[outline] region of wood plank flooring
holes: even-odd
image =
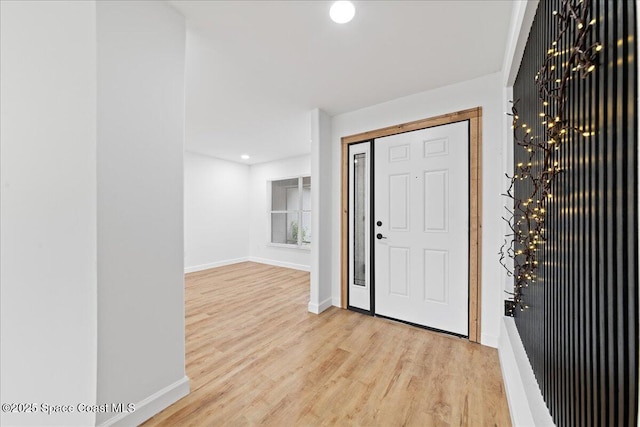
[[[234,426],[255,425],[290,426],[510,426],[510,419],[496,350],[459,339],[379,318],[372,317],[333,307],[318,316],[308,312],[309,273],[247,262],[186,275],[186,369],[191,381],[191,393],[146,422],[143,426]]]

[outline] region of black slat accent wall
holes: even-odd
[[[596,133],[588,138],[574,132],[556,153],[563,171],[552,186],[553,200],[547,207],[546,233],[547,241],[540,250],[537,282],[524,289],[524,301],[530,308],[516,313],[516,324],[545,401],[557,426],[638,426],[638,196],[637,192],[638,144],[636,54],[636,2],[629,0],[592,0],[589,4],[590,18],[597,18],[589,42],[599,41],[605,48],[598,55],[598,67],[588,78],[572,78],[567,93],[567,117],[574,125]],[[514,89],[520,121],[531,126],[535,135],[545,135],[539,115],[542,110],[534,78],[557,32],[558,25],[552,11],[561,9],[561,0],[541,0],[531,31]],[[515,146],[515,163],[528,161],[521,147]],[[516,184],[516,197],[529,194],[525,184]],[[567,49],[573,37],[570,33],[561,49]]]

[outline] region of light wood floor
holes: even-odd
[[[309,273],[254,263],[242,263],[186,275],[186,353],[187,373],[191,380],[191,393],[144,424],[148,426],[215,426],[219,425],[328,426],[332,425],[391,426],[510,426],[510,419],[496,350],[418,328],[333,307],[318,316],[308,312]]]

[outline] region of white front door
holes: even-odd
[[[376,139],[374,165],[374,231],[375,313],[384,316],[461,335],[468,337],[469,272],[469,124],[465,121]]]

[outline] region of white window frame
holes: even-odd
[[[304,179],[308,178],[310,182],[308,187],[310,192],[312,191],[311,175],[298,175],[289,177],[267,180],[267,225],[267,245],[270,246],[305,250],[309,251],[311,248],[311,242],[302,242],[302,233],[298,232],[296,244],[280,243],[276,243],[272,242],[272,214],[297,214],[297,219],[298,229],[301,230],[302,220],[305,213],[311,214],[312,210],[303,209],[304,185]],[[298,179],[298,210],[272,210],[273,206],[273,196],[272,191],[274,182],[290,180],[293,179]]]

